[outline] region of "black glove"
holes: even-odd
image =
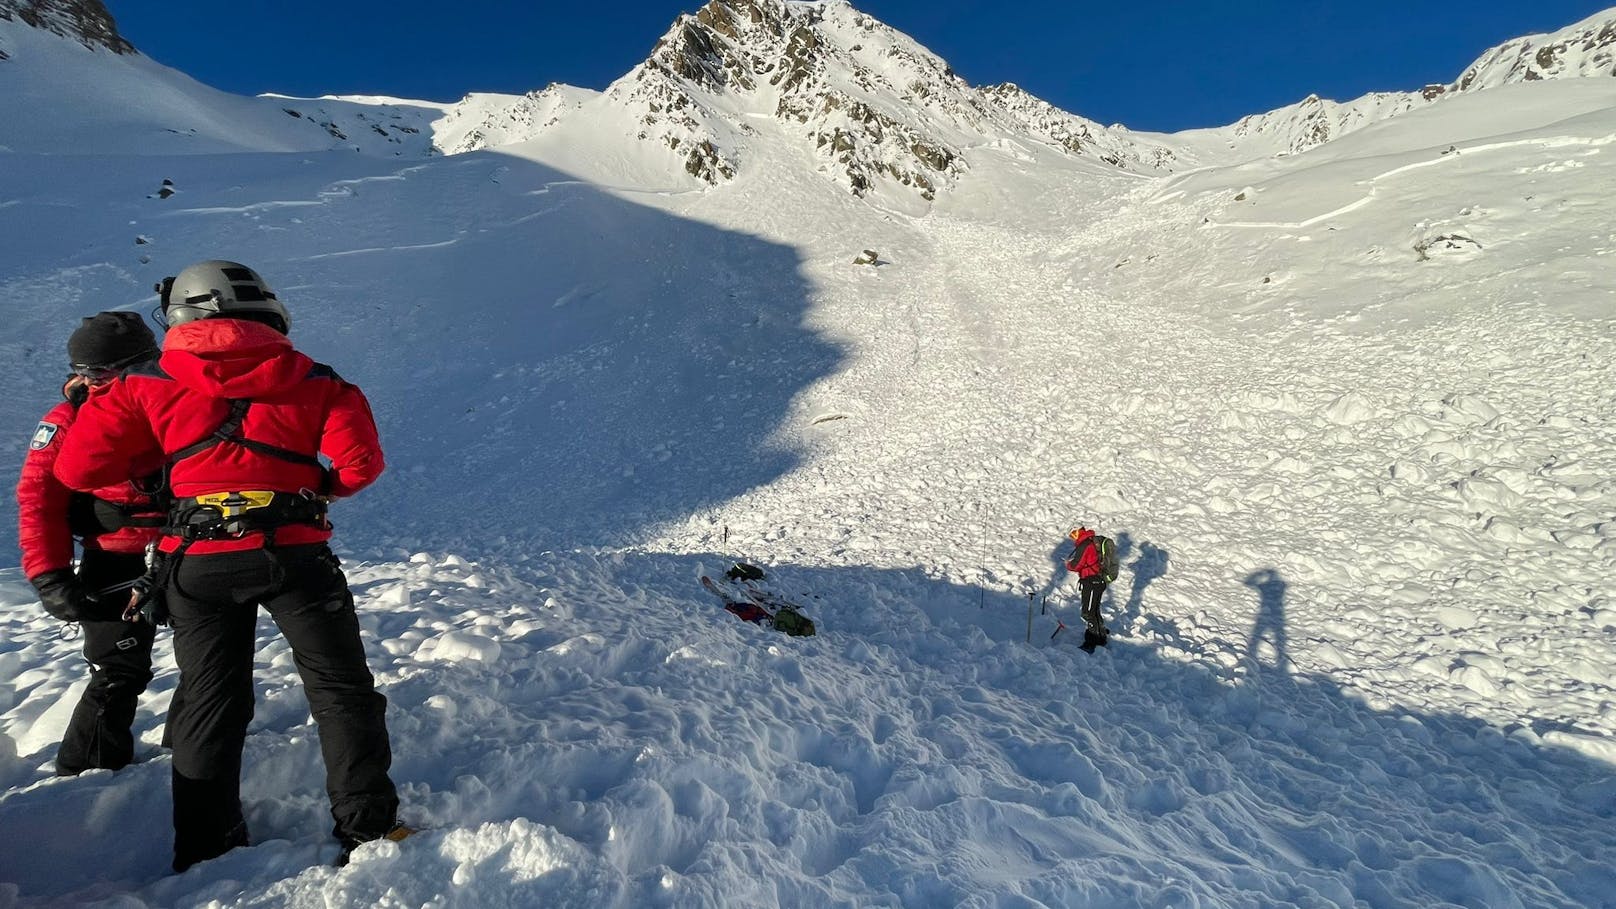
[[[106,621],[116,621],[122,618],[122,605],[115,601],[103,602],[85,588],[82,581],[69,569],[64,568],[44,573],[31,579],[46,611],[54,617],[67,622]]]
[[[125,610],[122,617],[127,621],[144,621],[156,627],[167,625],[169,621],[169,615],[166,605],[166,600],[161,591],[154,588],[149,576],[137,580],[132,588],[134,599],[133,605]]]
[[[39,595],[44,609],[55,618],[68,622],[84,621],[88,613],[93,611],[93,606],[81,582],[69,567],[45,572],[30,579]]]

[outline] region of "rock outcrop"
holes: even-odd
[[[101,0],[0,0],[0,20],[21,22],[26,25],[75,40],[92,50],[103,49],[116,54],[129,54],[138,52],[118,31],[115,21]],[[0,59],[6,59],[5,51],[0,47]]]

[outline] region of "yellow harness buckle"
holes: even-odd
[[[248,490],[201,495],[195,497],[196,504],[217,509],[225,519],[237,517],[249,511],[270,506],[276,495],[274,491]]]

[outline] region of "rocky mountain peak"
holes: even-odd
[[[77,41],[90,49],[106,49],[115,54],[136,54],[136,49],[119,33],[114,19],[101,0],[0,0],[0,21],[15,21]],[[0,47],[0,61],[7,58],[5,51]]]
[[[1616,76],[1616,10],[1608,10],[1552,34],[1527,36],[1507,42],[1490,50],[1475,61],[1452,85],[1452,90],[1463,91],[1493,87],[1498,85],[1547,79],[1604,76]]]
[[[1057,154],[1139,174],[1163,173],[1188,164],[1302,152],[1361,128],[1464,92],[1510,81],[1612,73],[1616,35],[1616,10],[1550,35],[1519,39],[1489,51],[1456,82],[1400,92],[1377,92],[1342,103],[1312,95],[1293,105],[1250,117],[1185,142],[1103,125],[1056,108],[1011,82],[975,88],[915,40],[840,0],[710,0],[697,11],[677,18],[643,62],[598,95],[560,85],[493,107],[481,98],[448,118],[457,124],[441,148],[452,153],[531,139],[575,117],[628,125],[625,138],[640,141],[694,177],[713,185],[728,181],[791,146],[808,154],[819,172],[856,195],[934,199],[990,154]]]
[[[1053,107],[1010,84],[974,90],[943,61],[907,36],[837,0],[712,0],[695,13],[681,17],[657,44],[645,62],[607,90],[608,95],[638,111],[639,138],[661,142],[683,157],[686,171],[713,184],[731,178],[745,165],[748,141],[764,118],[807,143],[828,174],[858,196],[893,188],[928,200],[970,168],[968,149],[983,144],[984,136],[1022,136],[1070,155],[1089,156],[1118,167],[1153,171],[1172,159],[1166,149],[1149,147]]]

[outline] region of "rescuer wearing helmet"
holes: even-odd
[[[181,683],[169,719],[173,745],[174,868],[177,872],[249,842],[239,795],[242,751],[254,701],[252,676],[258,606],[267,609],[291,647],[320,736],[335,832],[345,856],[360,843],[408,831],[399,825],[384,698],[373,686],[347,581],[329,547],[328,499],[352,495],[374,481],[385,467],[372,414],[362,391],[291,346],[289,313],[257,272],[236,262],[213,260],[191,265],[158,286],[166,335],[160,360],[130,370],[87,401],[55,462],[56,477],[73,489],[91,489],[136,478],[153,458],[164,465],[158,485],[170,504],[157,561],[147,578],[142,613],[171,624]]]

